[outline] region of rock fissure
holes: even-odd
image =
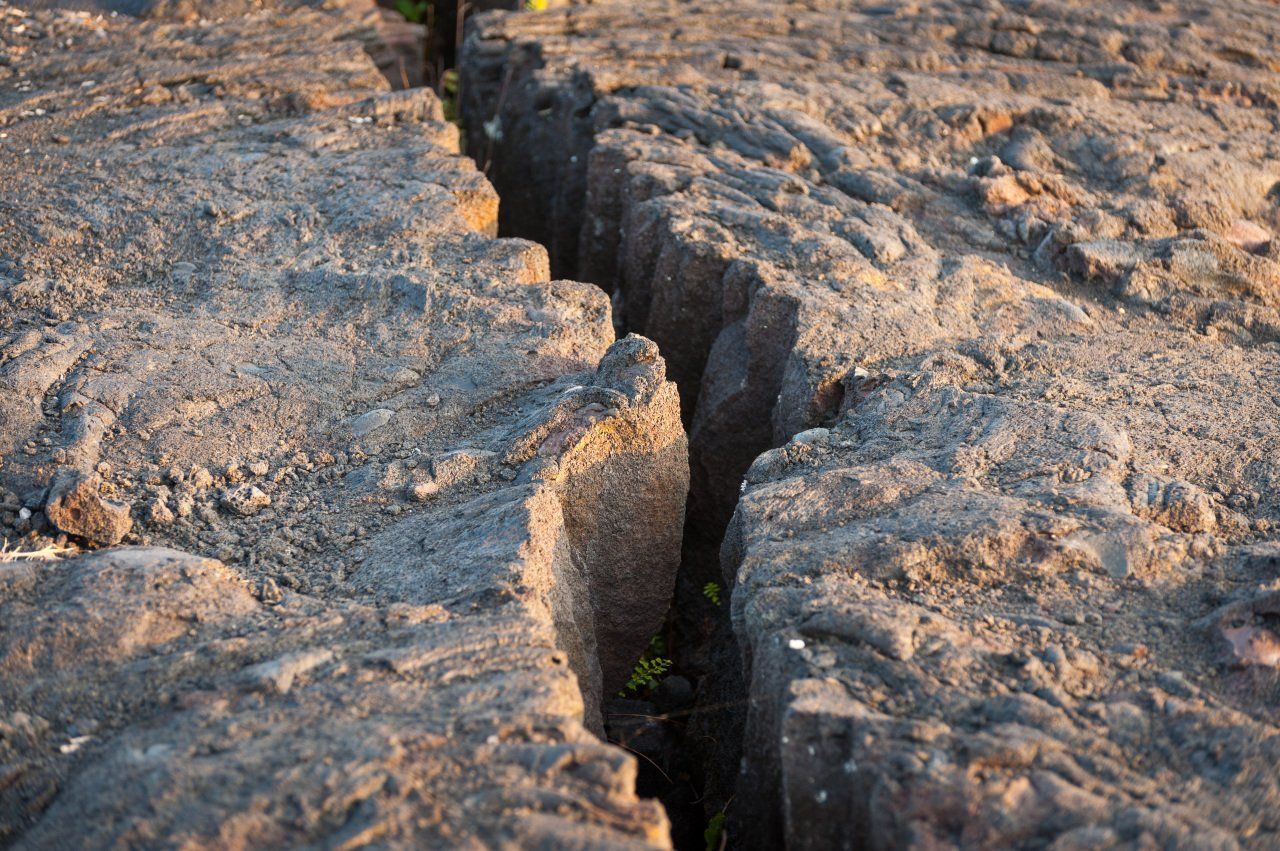
[[[844,0],[587,2],[545,12],[476,17],[462,54],[461,106],[478,172],[430,91],[388,92],[424,34],[361,0],[317,7],[230,2],[112,4],[0,11],[0,245],[0,525],[22,543],[0,553],[0,844],[22,847],[669,847],[1274,848],[1280,835],[1276,757],[1280,640],[1276,630],[1280,229],[1276,10],[1249,0],[1081,3]]]
[[[690,437],[691,487],[673,625],[676,691],[696,706],[680,741],[661,726],[687,710],[660,689],[619,709],[616,731],[648,748],[681,844],[701,846],[703,822],[727,808],[732,842],[743,847],[1270,847],[1280,827],[1256,807],[1280,793],[1268,771],[1277,671],[1268,614],[1276,516],[1270,448],[1279,434],[1272,396],[1280,217],[1275,68],[1262,62],[1280,19],[1252,4],[1136,3],[613,3],[606,0],[533,15],[486,15],[473,21],[462,56],[463,113],[471,150],[504,197],[500,229],[547,244],[554,268],[607,289],[621,327],[656,340],[678,384]],[[1248,612],[1248,627],[1229,627],[1223,604]],[[1230,753],[1231,769],[1193,754]]]

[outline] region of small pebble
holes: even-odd
[[[391,421],[395,412],[389,409],[379,408],[370,411],[356,418],[352,424],[352,430],[355,437],[360,438],[384,426]]]
[[[432,481],[422,482],[412,484],[409,489],[408,496],[412,499],[418,502],[426,502],[440,492],[440,487],[436,482]]]
[[[272,503],[270,497],[256,486],[247,484],[242,484],[224,491],[220,499],[220,504],[225,508],[241,516],[251,516]]]

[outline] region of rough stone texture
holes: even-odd
[[[27,11],[43,9],[76,10],[97,14],[125,15],[157,21],[190,22],[240,17],[267,9],[281,10],[286,12],[307,9],[322,9],[338,13],[344,19],[339,28],[349,37],[359,41],[394,88],[401,89],[422,85],[427,38],[427,26],[408,22],[398,12],[378,6],[374,0],[31,0],[20,7]]]
[[[1278,842],[1276,561],[1280,247],[1280,9],[1254,2],[655,2],[478,19],[463,64],[470,146],[504,196],[503,226],[549,245],[554,269],[610,287],[623,323],[660,344],[693,418],[691,524],[710,540],[737,507],[722,554],[751,700],[735,805],[736,839],[749,847],[1275,847]],[[686,582],[694,592],[713,571],[694,558]]]
[[[598,740],[600,695],[617,687],[664,617],[674,580],[688,467],[677,395],[654,344],[636,336],[615,342],[607,297],[590,285],[549,280],[547,254],[532,242],[494,239],[498,197],[466,159],[431,92],[392,93],[360,46],[358,17],[307,9],[185,24],[0,7],[0,533],[27,548],[66,540],[49,523],[77,536],[102,537],[63,521],[63,481],[133,507],[128,546],[56,561],[0,560],[0,844],[22,847],[623,847],[667,845],[667,820],[658,805],[635,797],[633,757]]]
[[[77,535],[93,543],[110,546],[119,543],[132,528],[131,508],[127,503],[103,497],[101,493],[103,482],[96,473],[88,474],[72,468],[65,468],[56,475],[50,485],[44,508],[45,515],[55,528],[70,535]]]

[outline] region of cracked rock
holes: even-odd
[[[670,609],[690,470],[677,393],[652,343],[616,343],[608,297],[592,285],[552,279],[545,249],[525,240],[497,238],[498,195],[460,150],[458,132],[429,88],[393,92],[366,51],[372,3],[181,2],[132,4],[142,17],[0,7],[0,51],[14,63],[0,69],[0,277],[0,489],[33,498],[0,514],[30,548],[67,549],[34,508],[47,503],[50,521],[104,545],[120,541],[129,513],[105,499],[99,479],[59,469],[111,469],[109,490],[139,505],[139,547],[108,547],[72,557],[0,564],[0,724],[16,712],[50,720],[47,736],[0,733],[0,847],[95,848],[120,844],[246,847],[671,847],[669,823],[660,805],[638,796],[636,757],[602,740],[601,697],[619,689]],[[423,503],[398,498],[433,473],[449,484]]]
[[[679,384],[689,422],[692,477],[685,559],[675,611],[684,671],[698,671],[700,707],[683,747],[700,752],[709,780],[698,824],[727,807],[730,845],[747,848],[1275,848],[1280,841],[1274,705],[1278,691],[1274,540],[1280,523],[1280,223],[1276,7],[1237,0],[1218,2],[753,2],[656,0],[477,18],[460,60],[468,143],[499,187],[503,230],[547,244],[555,274],[593,280],[612,294],[621,324],[655,341]],[[712,581],[730,598],[713,612],[700,593]]]

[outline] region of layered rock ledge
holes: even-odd
[[[479,18],[463,59],[469,145],[504,194],[503,227],[548,244],[555,269],[608,287],[625,327],[654,338],[669,359],[692,421],[690,528],[711,540],[732,516],[722,558],[750,699],[733,835],[748,847],[1275,847],[1278,837],[1276,563],[1280,244],[1280,80],[1274,60],[1280,12],[1260,3],[655,2]],[[715,573],[695,552],[684,581],[692,593]]]
[[[617,688],[665,615],[674,580],[689,467],[676,390],[653,343],[634,335],[615,342],[607,296],[591,285],[550,280],[546,251],[527,241],[494,238],[499,198],[459,150],[457,135],[430,91],[392,92],[364,49],[364,22],[345,11],[299,9],[185,23],[0,6],[0,523],[21,548],[68,545],[93,551],[56,561],[0,557],[0,844],[22,847],[663,847],[670,841],[662,808],[635,797],[633,757],[598,740],[600,694]]]

